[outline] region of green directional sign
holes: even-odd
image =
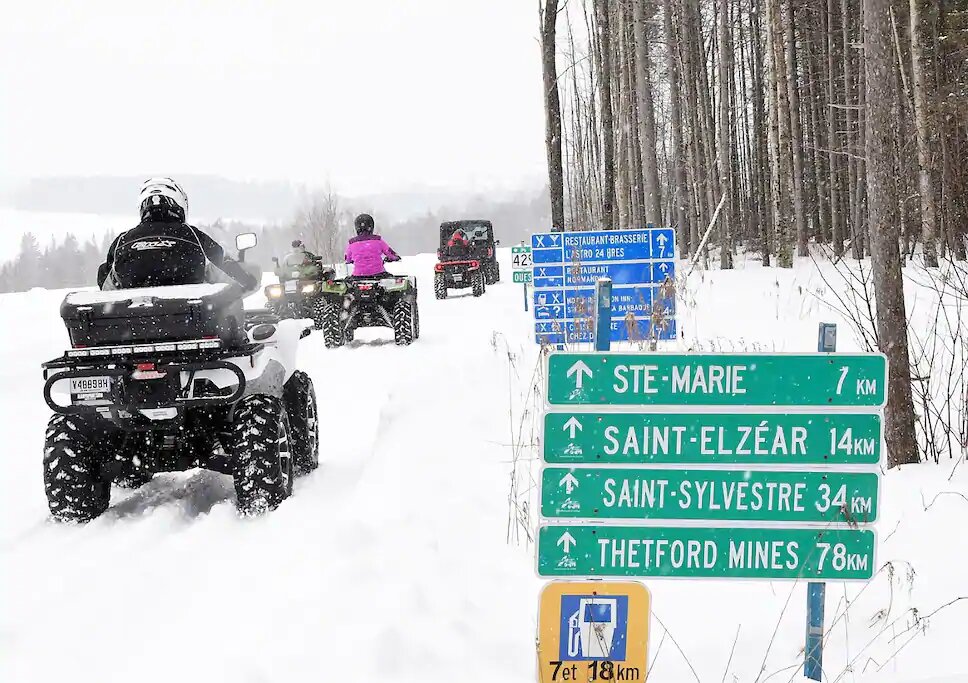
[[[873,575],[875,535],[868,529],[740,528],[546,525],[539,528],[537,568],[541,577],[642,577],[840,580],[868,580]]]
[[[549,467],[543,470],[541,490],[541,514],[548,518],[682,520],[824,523],[835,522],[862,524],[873,522],[877,518],[878,478],[877,473],[813,472],[790,471],[624,468],[585,467],[581,468]]]
[[[548,402],[553,405],[749,406],[881,407],[886,400],[887,360],[880,354],[669,354],[553,353],[548,360]]]
[[[533,281],[533,273],[529,270],[516,270],[512,272],[512,281],[515,283],[529,283]]]
[[[882,418],[876,413],[819,413],[791,414],[699,412],[695,413],[663,413],[589,412],[548,412],[544,418],[543,452],[546,462],[568,464],[701,464],[784,465],[874,465],[881,458]]]

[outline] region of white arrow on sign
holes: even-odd
[[[556,545],[561,546],[563,549],[564,553],[568,554],[573,546],[577,544],[577,543],[573,536],[566,530],[563,535],[559,538]]]
[[[667,273],[668,269],[668,265],[664,263],[660,264],[659,268],[664,274]]]
[[[583,427],[581,423],[573,416],[567,421],[563,427],[563,431],[567,431],[570,430],[570,438],[575,439],[576,435],[576,431],[582,431]]]
[[[660,247],[664,249],[665,246],[667,242],[667,238],[664,233],[660,233],[656,238],[660,245]]]
[[[566,374],[569,378],[575,375],[576,389],[582,389],[584,376],[587,375],[590,379],[593,375],[593,372],[583,361],[579,360],[570,368]]]
[[[569,471],[559,482],[559,486],[564,486],[566,490],[566,494],[570,495],[575,488],[579,487],[579,482]]]

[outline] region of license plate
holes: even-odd
[[[70,391],[72,398],[78,399],[93,398],[98,398],[110,392],[111,386],[111,376],[92,376],[90,377],[82,377],[70,378]]]
[[[290,281],[285,283],[285,291],[288,293],[292,293],[296,292],[298,283],[294,281]]]
[[[453,277],[454,281],[459,282],[463,280],[463,275],[461,274],[454,274]]]

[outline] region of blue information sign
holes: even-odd
[[[586,318],[593,314],[594,298],[594,288],[586,289],[562,289],[540,290],[532,292],[536,320],[557,319],[569,318],[573,319]],[[664,291],[658,288],[649,286],[614,286],[611,295],[611,317],[624,319],[628,314],[638,317],[650,317],[654,304],[661,304],[665,314],[673,314],[675,310],[675,299],[672,291]]]
[[[674,312],[675,230],[655,227],[640,230],[588,231],[537,234],[532,236],[534,316],[537,342],[554,344],[591,340],[590,321],[593,315],[594,285],[600,278],[612,280],[612,341],[624,341],[630,339],[670,339],[675,337]],[[656,330],[652,330],[651,320],[657,307],[663,320]],[[631,325],[624,321],[633,316],[638,323]]]
[[[676,321],[671,317],[654,328],[649,318],[637,318],[633,321],[612,319],[611,324],[611,341],[647,341],[653,338],[660,341],[676,339]],[[559,344],[595,341],[590,322],[583,320],[546,320],[535,322],[536,342],[540,344]]]

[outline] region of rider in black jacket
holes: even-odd
[[[100,288],[126,289],[130,288],[203,283],[207,281],[207,266],[211,264],[239,283],[245,290],[257,288],[258,282],[235,261],[225,255],[221,246],[204,232],[185,223],[188,202],[185,193],[177,183],[169,178],[151,178],[143,184],[140,196],[141,224],[118,236],[110,246],[105,262],[99,267],[97,280]]]

